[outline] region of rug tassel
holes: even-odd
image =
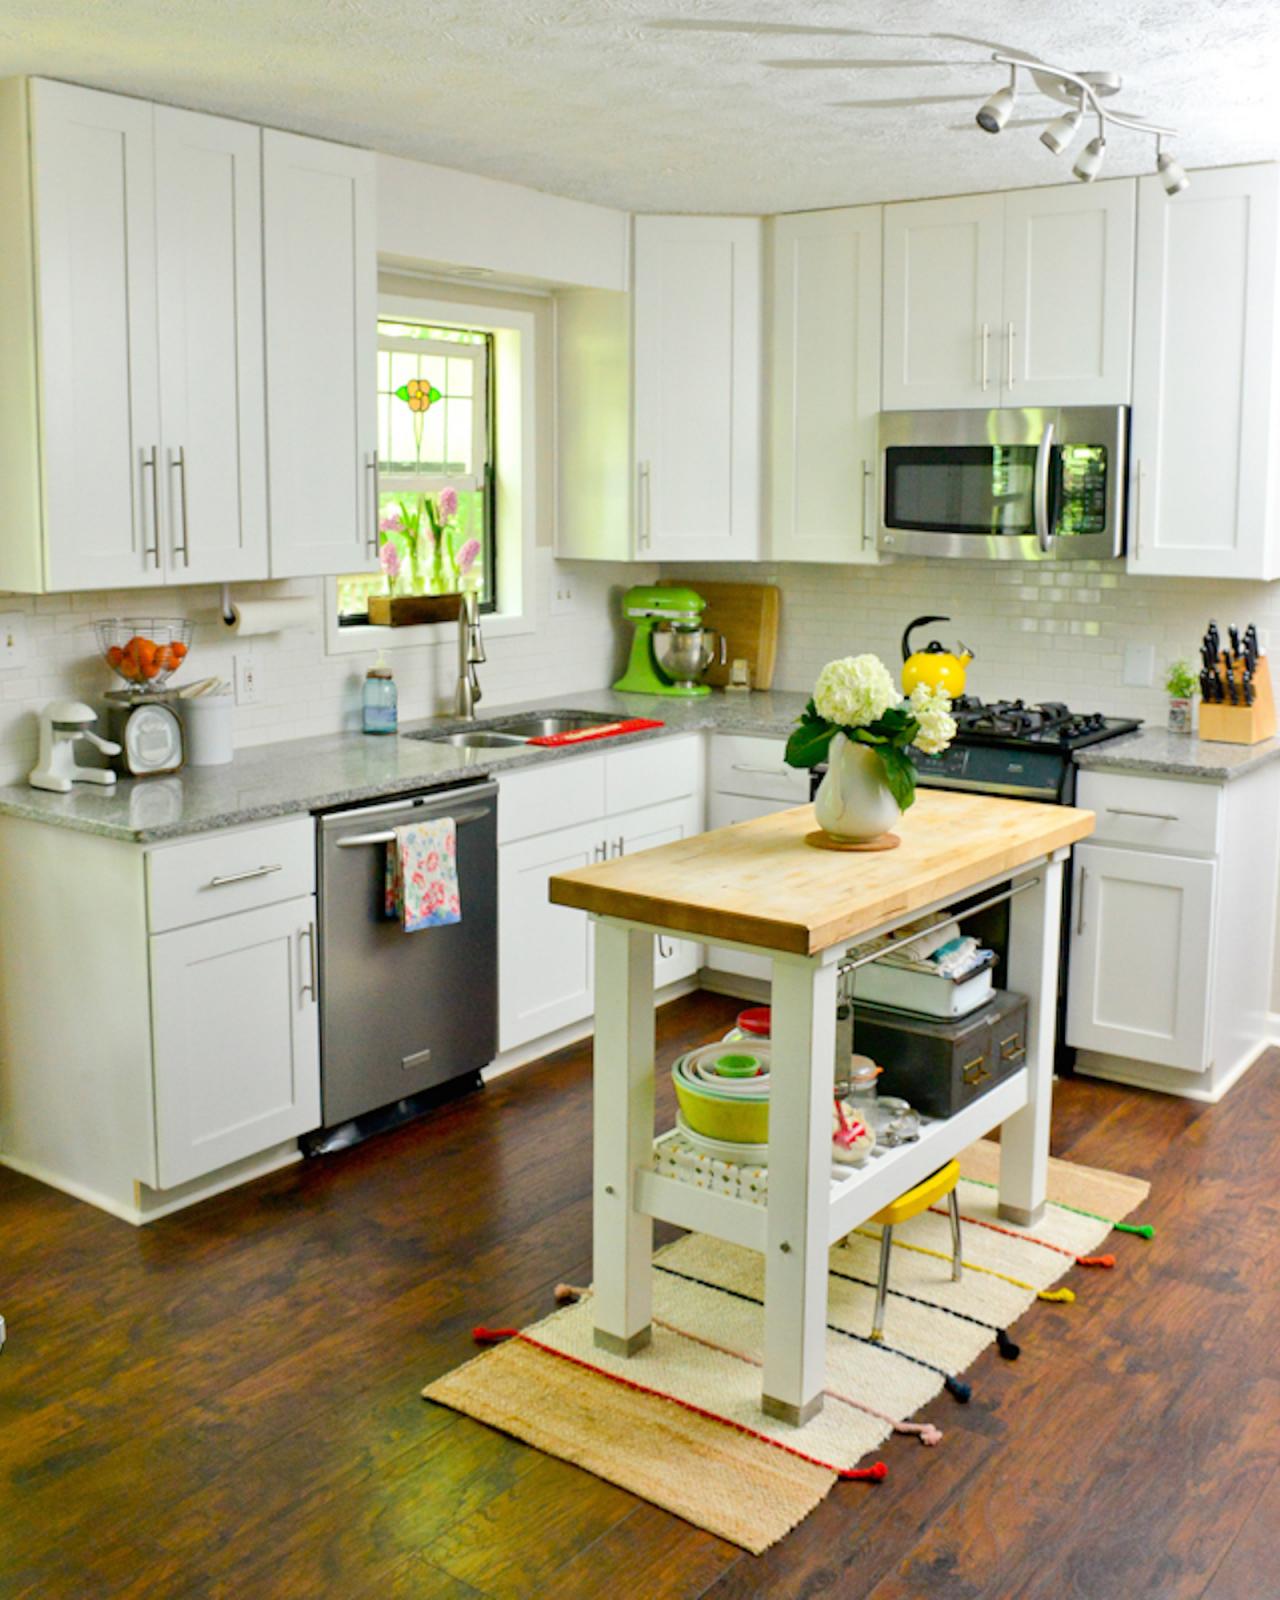
[[[888,1474],[888,1469],[884,1461],[877,1461],[871,1467],[841,1470],[838,1475],[840,1479],[848,1481],[859,1481],[878,1482],[884,1480]]]
[[[1037,1298],[1042,1301],[1065,1303],[1074,1303],[1076,1299],[1075,1293],[1067,1287],[1058,1289],[1048,1289],[1038,1291]]]
[[[1154,1234],[1154,1227],[1149,1224],[1133,1224],[1117,1220],[1113,1225],[1116,1230],[1136,1235],[1150,1240]]]
[[[518,1335],[518,1328],[490,1328],[482,1326],[473,1327],[472,1334],[473,1341],[480,1344],[498,1344],[514,1338]]]
[[[1017,1360],[1021,1352],[1018,1344],[1014,1342],[1004,1329],[996,1329],[996,1341],[999,1353],[1005,1360]]]
[[[960,1403],[965,1404],[969,1403],[972,1393],[971,1385],[951,1375],[947,1375],[944,1379],[944,1385],[947,1390]]]
[[[1084,1267],[1115,1268],[1116,1258],[1110,1253],[1097,1256],[1076,1256],[1076,1265]]]
[[[943,1431],[930,1423],[914,1423],[906,1421],[895,1421],[891,1423],[894,1433],[917,1436],[922,1445],[933,1447],[941,1444],[944,1437]]]
[[[554,1297],[557,1303],[563,1305],[575,1303],[582,1299],[587,1291],[581,1288],[565,1283],[560,1283],[555,1286]]]

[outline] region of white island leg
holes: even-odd
[[[651,1163],[654,1132],[654,1067],[655,1045],[653,935],[600,918],[595,924],[595,1010],[593,1084],[593,1258],[595,1345],[628,1356],[648,1344],[651,1334],[652,1219],[635,1208],[635,1170]]]
[[[1060,958],[1063,853],[1037,869],[1038,885],[1014,896],[1010,903],[1007,977],[1008,989],[1028,996],[1027,1042],[1028,1104],[1003,1124],[1000,1147],[999,1216],[1024,1226],[1034,1225],[1042,1216],[1046,1198]]]
[[[780,959],[773,962],[769,1147],[769,1185],[765,1279],[763,1411],[798,1426],[822,1409],[825,1367],[836,996],[836,964]]]

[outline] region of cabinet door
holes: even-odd
[[[774,560],[871,563],[877,562],[875,473],[880,402],[881,206],[778,217],[771,224],[770,357],[770,542]]]
[[[1074,906],[1069,975],[1067,1042],[1073,1046],[1194,1071],[1207,1069],[1210,971],[1213,942],[1215,861],[1092,845],[1076,846],[1074,861]]]
[[[161,106],[155,108],[155,154],[164,499],[169,529],[167,561],[173,580],[199,582],[260,579],[268,576],[263,322],[260,129],[246,124]]]
[[[1277,421],[1273,378],[1277,284],[1277,167],[1270,165],[1196,172],[1190,189],[1170,199],[1156,177],[1139,179],[1129,570],[1151,574],[1264,579],[1280,574],[1271,498]]]
[[[502,1052],[584,1019],[593,1011],[592,923],[581,911],[552,904],[547,897],[550,876],[586,866],[605,857],[607,824],[602,820],[503,845],[499,849],[499,1048]]]
[[[262,153],[271,570],[273,576],[326,575],[377,568],[376,356],[376,271],[375,167],[372,153],[265,129]]]
[[[1079,184],[1012,192],[1005,196],[1004,308],[1000,368],[1004,406],[1128,404],[1131,397],[1130,364],[1134,295],[1133,283],[1136,186],[1132,179],[1092,185]]]
[[[999,338],[1001,334],[1004,196],[996,194],[888,205],[884,210],[884,331],[883,405],[885,409],[988,407],[1000,404]]]
[[[754,559],[759,553],[761,424],[761,222],[757,219],[693,217],[638,217],[635,224],[634,341],[635,450],[637,470],[637,552],[646,559]]]
[[[145,102],[40,80],[30,83],[40,337],[47,588],[58,591],[140,586],[162,582],[161,477],[154,213],[153,108]]]
[[[701,802],[695,797],[654,806],[609,820],[608,829],[618,853],[629,855],[703,833]],[[654,980],[656,988],[693,975],[701,964],[702,946],[696,942],[661,936],[655,940]]]
[[[233,915],[150,938],[150,952],[158,1177],[161,1188],[168,1188],[264,1150],[318,1126],[320,1118],[318,1027],[315,988],[315,901],[308,895],[255,911]]]

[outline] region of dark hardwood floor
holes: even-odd
[[[105,1596],[457,1600],[467,1597],[872,1597],[1273,1600],[1280,1592],[1274,1543],[1280,1500],[1280,1056],[1269,1056],[1216,1108],[1073,1079],[1059,1086],[1054,1153],[1150,1177],[1154,1241],[1113,1235],[1118,1271],[1075,1274],[1076,1306],[1040,1305],[1018,1324],[1019,1363],[983,1356],[967,1409],[942,1396],[926,1413],[947,1431],[938,1451],[898,1438],[886,1445],[887,1483],[840,1485],[795,1534],[757,1560],[610,1485],[420,1399],[421,1385],[473,1354],[473,1323],[524,1323],[550,1310],[552,1285],[589,1277],[589,1047],[577,1047],[513,1075],[411,1127],[339,1156],[304,1164],[139,1231],[0,1168],[0,1306],[11,1332],[0,1366],[0,1596],[105,1600]],[[718,1034],[735,1003],[695,994],[661,1013],[663,1051]]]

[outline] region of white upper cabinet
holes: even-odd
[[[885,208],[884,407],[891,410],[1125,403],[1130,399],[1130,350],[1133,310],[1134,184],[1125,180],[890,205]]]
[[[853,563],[876,563],[876,473],[881,354],[881,206],[777,216],[769,225],[769,459],[770,555],[778,560]]]
[[[1132,345],[1135,208],[1135,185],[1129,181],[1088,185],[1082,184],[1015,192],[1005,195],[1002,354],[1002,404],[1020,407],[1128,403],[1131,389],[1130,354]]]
[[[36,262],[36,339],[44,493],[44,581],[31,586],[67,591],[163,582],[162,477],[158,369],[153,107],[140,101],[40,80],[5,87],[29,95],[32,220],[28,259]],[[21,398],[35,409],[35,390]]]
[[[335,574],[377,568],[377,446],[375,416],[377,287],[375,159],[371,153],[272,130],[263,131],[263,190],[266,308],[267,405],[270,466],[271,571],[274,577]]]
[[[259,129],[45,80],[12,80],[0,86],[0,198],[8,247],[0,253],[0,469],[11,491],[6,503],[0,586],[26,591],[66,591],[267,577],[266,452],[263,387]]]
[[[1189,189],[1170,199],[1156,177],[1139,180],[1129,571],[1153,574],[1264,579],[1280,576],[1277,371],[1277,166],[1267,165],[1194,172]]]
[[[197,582],[267,577],[266,449],[262,293],[261,191],[261,134],[257,127],[158,105],[155,109],[156,201],[163,496],[169,531],[167,556],[174,578]]]
[[[883,403],[885,409],[940,409],[1000,404],[999,341],[1002,316],[1003,196],[981,195],[889,205],[884,209],[884,348]]]
[[[634,281],[634,439],[636,470],[636,554],[647,560],[748,560],[759,556],[761,496],[762,223],[757,219],[694,217],[638,217],[635,224]]]

